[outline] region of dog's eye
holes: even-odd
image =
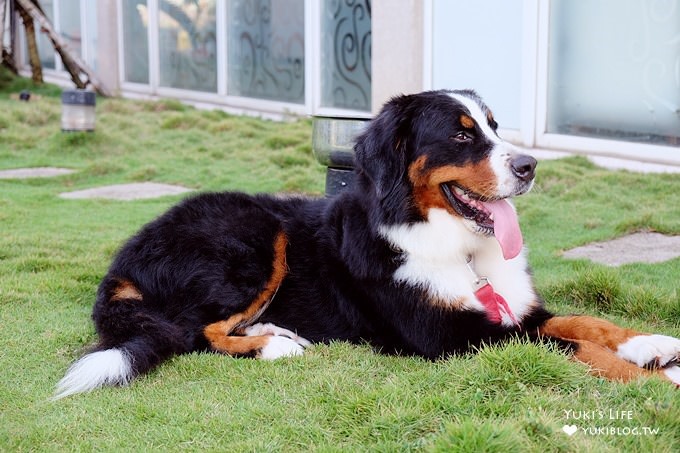
[[[449,139],[457,142],[462,143],[467,142],[472,140],[472,136],[469,134],[465,132],[458,132],[458,133],[449,137]]]

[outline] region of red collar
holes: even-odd
[[[502,320],[502,311],[508,315],[515,325],[520,325],[506,301],[501,295],[495,292],[491,284],[487,282],[482,287],[475,291],[475,295],[485,308],[486,314],[489,320],[496,324],[500,324]]]
[[[515,325],[519,326],[519,322],[514,315],[507,302],[500,294],[496,293],[493,287],[487,277],[479,277],[472,267],[472,257],[470,254],[466,262],[467,267],[474,276],[473,287],[477,288],[474,293],[476,297],[484,307],[488,319],[495,324],[500,324],[502,321],[502,314],[505,313],[512,321]]]

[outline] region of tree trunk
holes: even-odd
[[[32,80],[36,83],[43,83],[42,67],[38,50],[33,17],[25,10],[21,4],[17,4],[17,10],[23,21],[26,34],[27,46],[29,60],[32,72]]]
[[[12,52],[14,48],[14,31],[12,27],[13,18],[12,9],[12,4],[7,2],[6,0],[0,0],[0,64],[16,74],[18,73],[13,57]],[[3,40],[5,29],[5,19],[8,13],[9,8],[10,20],[10,41],[8,50],[5,48]]]
[[[17,68],[12,55],[4,49],[2,49],[2,65],[7,68],[15,74],[18,75],[18,68]]]

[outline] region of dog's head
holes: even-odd
[[[435,91],[396,97],[389,101],[357,141],[355,156],[360,190],[374,194],[380,206],[380,225],[411,223],[426,220],[431,209],[439,208],[458,218],[474,233],[489,236],[501,227],[501,217],[514,214],[513,207],[503,200],[530,191],[534,181],[536,160],[530,156],[521,154],[514,146],[500,139],[496,132],[498,126],[490,110],[474,91]]]

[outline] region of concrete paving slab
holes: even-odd
[[[32,168],[23,168],[4,170],[0,170],[0,179],[19,179],[42,178],[59,176],[74,173],[75,170],[65,168],[47,167],[36,167]]]
[[[564,257],[573,259],[584,258],[602,264],[610,266],[617,266],[634,263],[657,263],[680,257],[680,236],[669,236],[652,232],[638,232],[606,242],[596,242],[572,249],[563,253]]]
[[[147,182],[142,183],[136,183],[105,186],[60,194],[60,197],[68,199],[90,199],[94,198],[101,199],[124,200],[124,201],[155,198],[170,195],[176,195],[188,192],[192,190],[181,186]]]

